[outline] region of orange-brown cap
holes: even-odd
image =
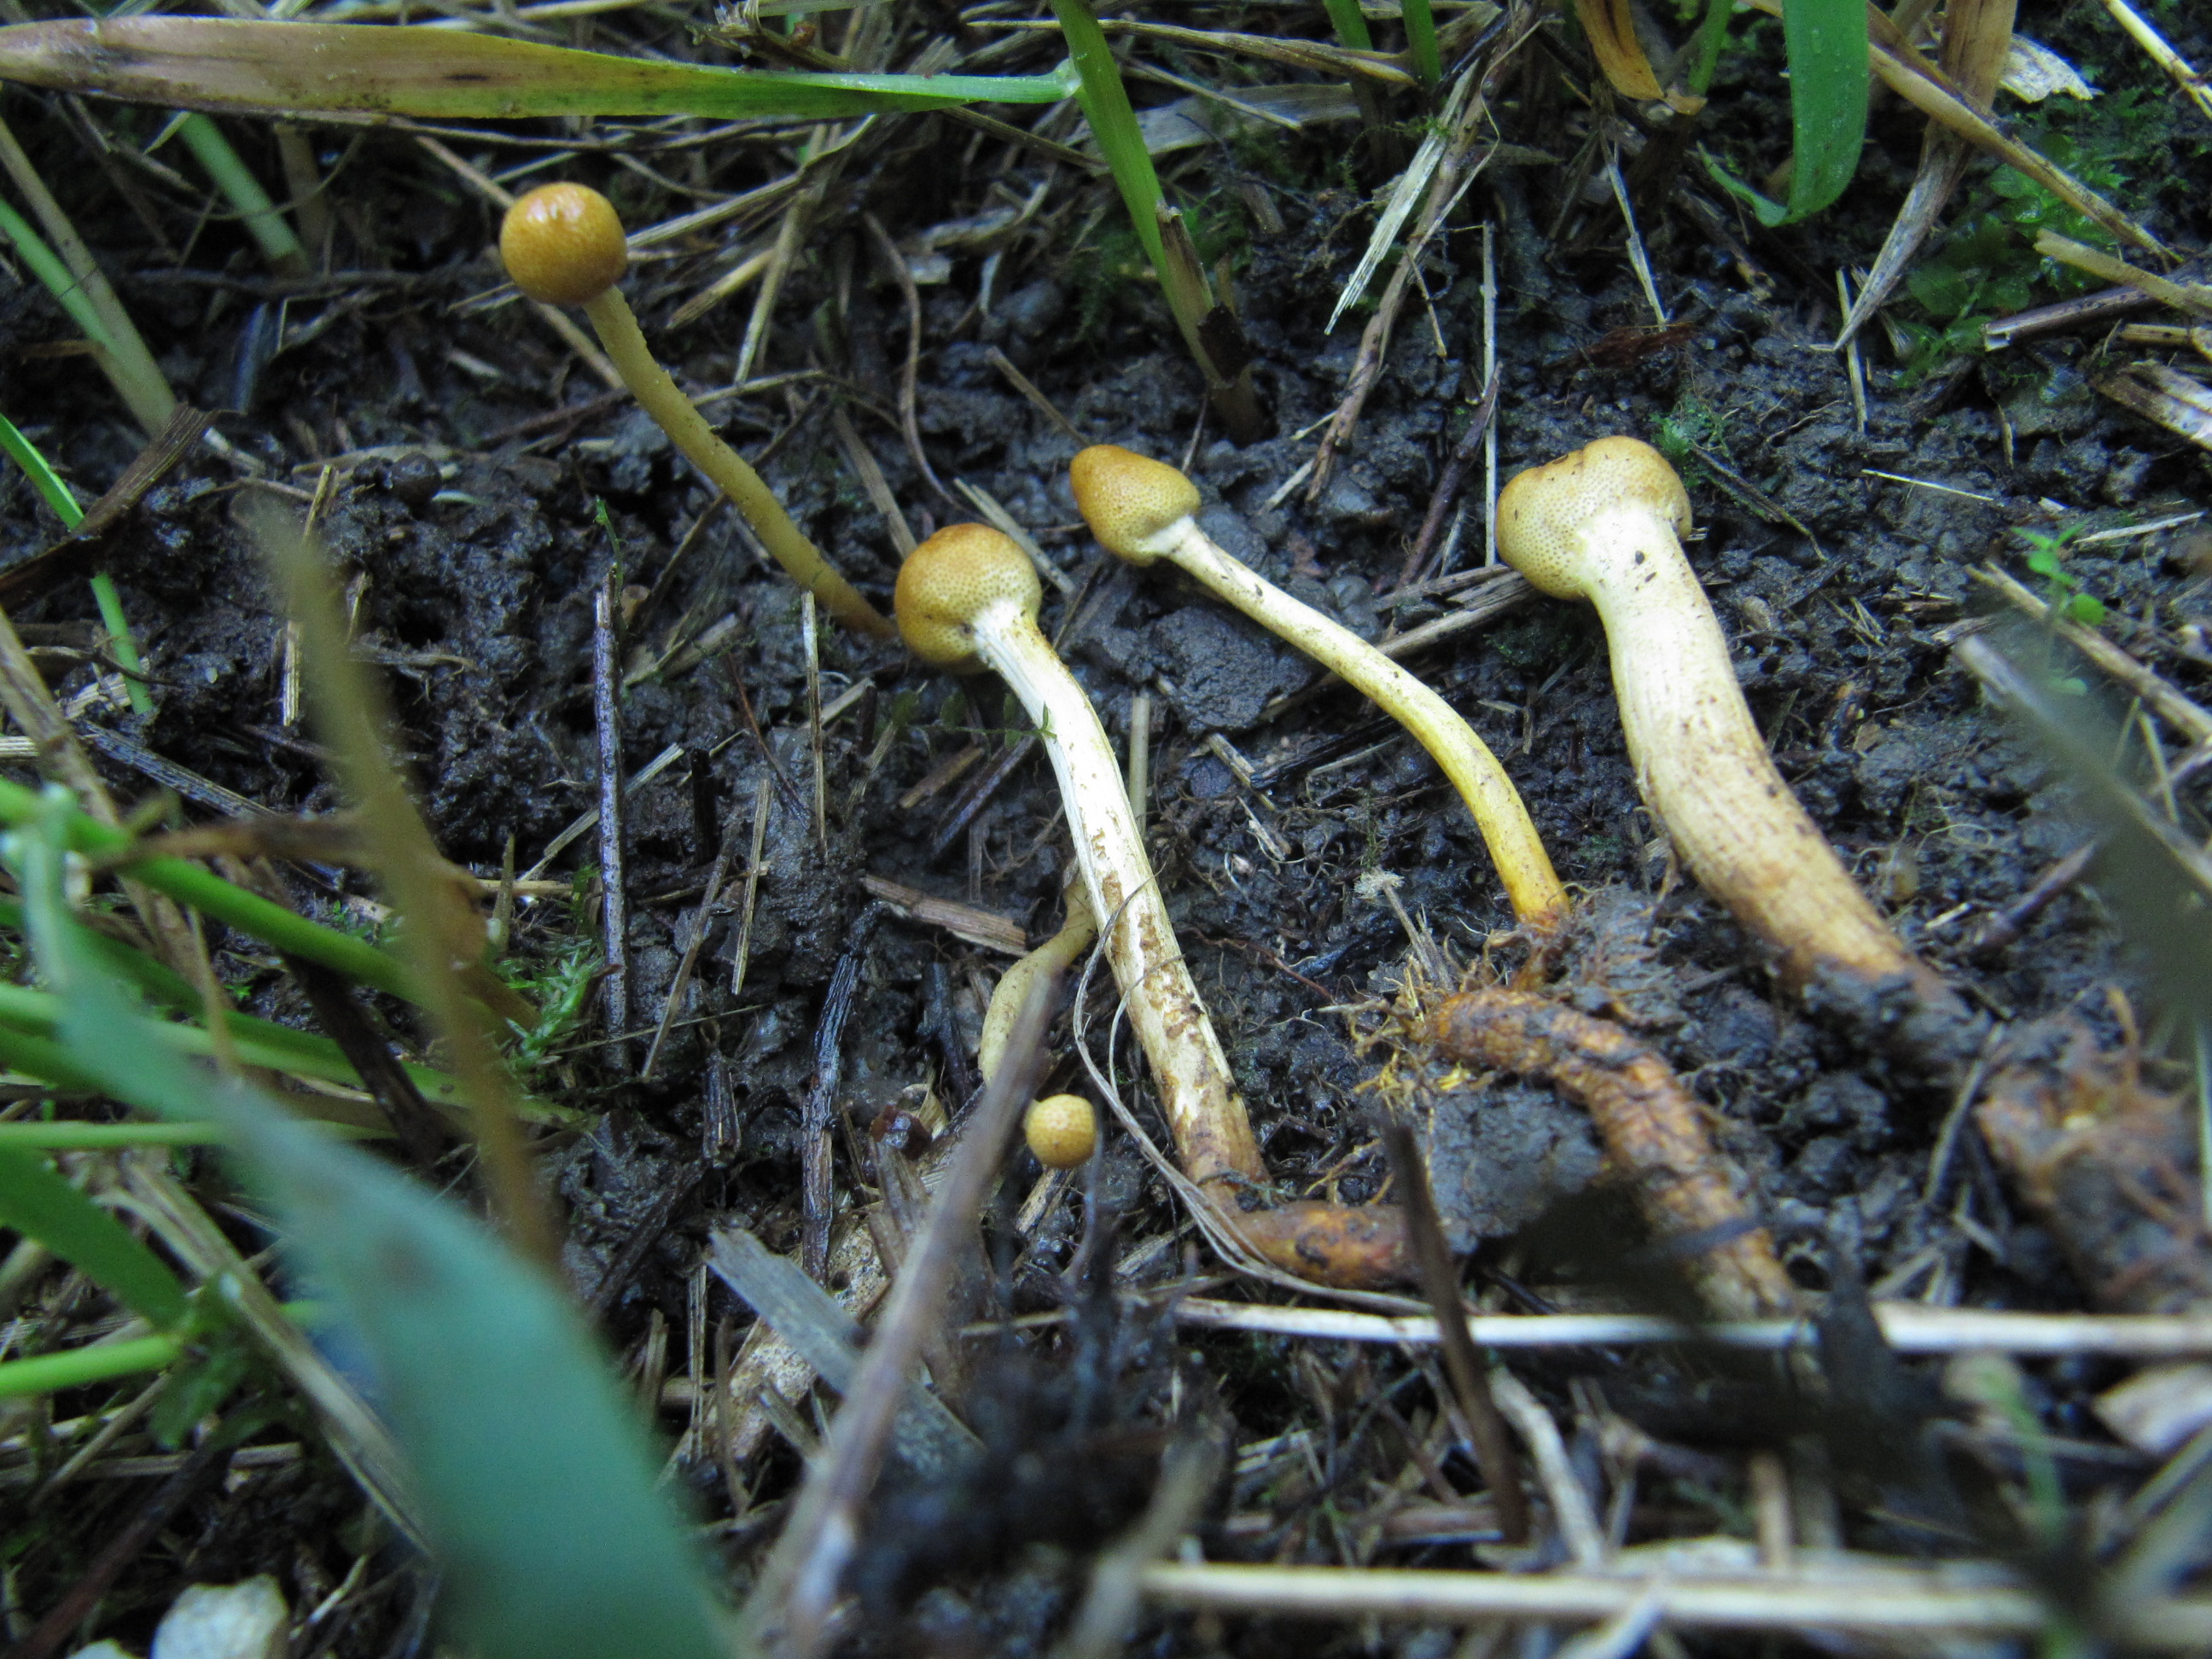
[[[528,297],[550,304],[579,307],[599,296],[623,277],[629,262],[623,228],[613,205],[596,190],[573,183],[555,183],[537,187],[515,201],[503,217],[500,240],[501,258],[511,280]]]
[[[1040,580],[1027,555],[1008,537],[988,526],[969,523],[951,526],[938,532],[908,555],[899,573],[895,592],[895,611],[902,635],[916,655],[933,665],[961,670],[977,665],[972,623],[979,613],[994,602],[1011,599],[1033,617],[1042,598]]]
[[[1071,483],[1078,507],[1098,541],[1115,555],[1139,565],[1149,565],[1159,556],[1159,550],[1149,544],[1162,531],[1197,511],[1201,500],[1194,485],[1177,469],[1117,446],[1100,445],[1085,448],[1071,462]]]
[[[1692,523],[1688,498],[1678,476],[1658,450],[1632,438],[1615,436],[1595,441],[1575,453],[1516,476],[1498,495],[1497,540],[1499,556],[1536,586],[1554,598],[1586,597],[1585,561],[1595,552],[1583,539],[1583,527],[1593,519],[1631,504],[1644,506],[1680,537]]]
[[[1060,1094],[1035,1101],[1028,1109],[1024,1121],[1024,1137],[1030,1151],[1047,1168],[1066,1169],[1083,1164],[1092,1154],[1097,1142],[1096,1112],[1089,1100],[1073,1094]]]

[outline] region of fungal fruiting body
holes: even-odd
[[[1052,1170],[1074,1169],[1090,1158],[1097,1143],[1096,1114],[1090,1102],[1079,1095],[1062,1093],[1034,1101],[1024,1116],[1024,1133],[1027,1146],[1041,1164]]]
[[[908,556],[897,579],[895,605],[901,630],[915,654],[936,665],[961,670],[988,667],[1007,683],[1039,731],[1056,774],[1091,911],[1107,931],[1108,955],[1139,1042],[1150,1060],[1185,1173],[1200,1183],[1264,1180],[1265,1170],[1243,1104],[1230,1088],[1228,1066],[1182,957],[1138,832],[1116,757],[1089,700],[1036,624],[1041,584],[1028,558],[1009,538],[987,526],[957,525],[940,531]]]
[[[1639,790],[1698,881],[1778,954],[1784,982],[1884,1033],[1921,1059],[1948,1065],[1970,1040],[1973,1022],[1948,986],[1911,953],[1857,886],[1776,769],[1741,694],[1721,629],[1680,542],[1691,524],[1688,495],[1663,456],[1638,440],[1612,436],[1512,479],[1498,496],[1499,556],[1545,593],[1594,603],[1607,633],[1617,702]]]
[[[627,247],[619,216],[601,193],[572,182],[538,186],[513,203],[502,222],[499,247],[509,276],[526,295],[545,304],[582,307],[625,386],[682,452],[732,501],[780,565],[834,617],[858,631],[888,638],[896,631],[796,526],[758,474],[720,439],[653,356],[617,284],[628,268]]]
[[[1097,538],[1115,555],[1140,567],[1167,559],[1222,599],[1330,669],[1404,725],[1430,753],[1464,799],[1488,847],[1516,915],[1522,922],[1547,927],[1564,917],[1568,900],[1517,790],[1488,747],[1435,690],[1348,629],[1267,581],[1208,538],[1195,520],[1200,498],[1194,485],[1178,470],[1113,445],[1086,447],[1070,464],[1076,501]]]
[[[1451,1063],[1547,1080],[1589,1114],[1606,1145],[1609,1168],[1662,1242],[1685,1249],[1679,1258],[1685,1275],[1713,1315],[1727,1320],[1790,1316],[1798,1309],[1796,1291],[1747,1200],[1741,1171],[1717,1148],[1707,1129],[1707,1111],[1683,1085],[1662,1055],[1620,1027],[1536,994],[1494,987],[1448,996],[1428,1014],[1419,1033]]]

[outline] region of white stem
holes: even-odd
[[[1753,930],[1784,951],[1785,977],[1801,986],[1831,967],[1877,978],[1905,974],[1918,982],[1931,977],[1873,908],[1778,773],[1746,705],[1721,629],[1674,532],[1645,506],[1625,505],[1584,523],[1583,544],[1607,551],[1586,562],[1584,580],[1607,635],[1617,701],[1638,787],[1698,880]]]
[[[1089,699],[1022,606],[1010,599],[988,605],[970,623],[976,653],[1012,689],[1040,732],[1060,783],[1079,866],[1094,915],[1108,933],[1108,954],[1138,1038],[1148,1058],[1185,1172],[1200,1185],[1234,1176],[1264,1182],[1266,1171],[1243,1103],[1231,1088],[1228,1064],[1188,973],[1136,827],[1115,756]]]
[[[1353,633],[1273,585],[1219,548],[1187,516],[1156,539],[1159,552],[1220,597],[1340,676],[1407,727],[1435,759],[1474,817],[1517,916],[1525,921],[1547,923],[1565,915],[1568,900],[1517,790],[1492,751],[1437,692]]]

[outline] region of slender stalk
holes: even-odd
[[[352,1087],[365,1086],[357,1071],[333,1040],[234,1012],[228,1016],[228,1035],[239,1060],[249,1066]],[[34,1042],[52,1037],[64,1012],[59,1000],[50,993],[0,981],[0,1046],[28,1038]],[[216,1053],[216,1039],[211,1030],[192,1024],[161,1023],[150,1028],[181,1052],[205,1057]],[[430,1067],[410,1065],[404,1069],[428,1099],[451,1106],[459,1104],[459,1091],[452,1078]],[[43,1052],[27,1047],[0,1047],[0,1064],[35,1075],[49,1076]],[[74,1078],[65,1074],[50,1079],[76,1087]]]
[[[91,578],[94,593],[118,662],[125,671],[126,691],[135,714],[149,718],[156,711],[143,678],[143,662],[112,579],[102,570]],[[35,447],[3,416],[0,416],[0,448],[21,465],[67,530],[75,531],[84,515],[69,489]]]
[[[215,122],[204,113],[187,114],[177,131],[217,188],[233,207],[274,270],[281,276],[305,276],[310,270],[302,244],[264,189]]]
[[[76,1348],[69,1351],[0,1363],[0,1401],[49,1394],[162,1369],[176,1361],[185,1351],[184,1339],[173,1335],[152,1335]]]
[[[1443,77],[1435,24],[1429,0],[1403,0],[1402,13],[1409,53],[1415,73],[1425,91],[1432,92]]]
[[[99,349],[100,364],[136,418],[149,434],[162,430],[178,402],[122,304],[82,240],[4,121],[0,121],[0,161],[52,240],[52,248],[13,210],[0,210],[0,229]]]
[[[1325,9],[1340,40],[1346,46],[1361,51],[1373,50],[1372,36],[1358,0],[1324,0]]]
[[[110,574],[100,570],[90,578],[94,595],[117,663],[123,671],[126,695],[134,713],[149,719],[157,711],[143,678],[143,664],[118,592]]]
[[[896,637],[896,630],[835,568],[795,524],[754,469],[724,442],[652,355],[630,308],[617,288],[611,287],[583,306],[610,357],[640,403],[710,482],[729,496],[780,565],[840,622],[859,632],[883,638]]]
[[[1701,99],[1708,93],[1726,39],[1735,0],[1709,0],[1687,57],[1688,69],[1683,79],[1683,90]]]
[[[194,1146],[222,1144],[226,1137],[221,1127],[210,1122],[151,1122],[89,1123],[70,1121],[33,1121],[0,1122],[0,1146],[30,1151],[111,1151],[142,1146]],[[325,1125],[340,1134],[351,1133],[345,1126]]]
[[[1243,1103],[1231,1090],[1231,1072],[1181,952],[1158,883],[1136,832],[1117,760],[1091,702],[1032,619],[1008,605],[975,624],[977,653],[1006,682],[1042,733],[1068,809],[1072,837],[1093,914],[1105,923],[1110,960],[1127,1000],[1127,1018],[1153,1067],[1161,1101],[1187,1174],[1199,1184],[1236,1179],[1263,1181],[1267,1173]]]
[[[263,943],[327,966],[370,988],[413,1000],[423,1000],[410,973],[397,958],[366,941],[308,921],[287,908],[222,879],[200,866],[176,858],[152,858],[125,866],[131,878]],[[126,830],[104,824],[82,812],[73,812],[66,823],[70,850],[84,854],[127,854],[134,839]],[[44,809],[34,790],[0,778],[0,823],[21,824],[37,821]]]
[[[481,957],[482,928],[453,890],[442,860],[386,748],[385,735],[393,726],[379,688],[352,651],[329,570],[313,541],[268,503],[255,503],[251,526],[281,584],[307,659],[319,665],[307,687],[346,792],[357,805],[367,850],[388,896],[405,921],[401,937],[413,981],[427,994],[424,1005],[444,1040],[471,1114],[490,1201],[519,1250],[550,1269],[557,1258],[555,1235],[538,1194],[529,1150],[522,1133],[516,1089],[501,1060],[486,1012],[464,990],[459,965]]]
[[[1520,794],[1493,753],[1437,691],[1331,619],[1275,587],[1222,550],[1188,518],[1184,532],[1164,556],[1219,596],[1336,673],[1412,732],[1445,774],[1475,818],[1517,917],[1540,926],[1565,918],[1569,901]]]

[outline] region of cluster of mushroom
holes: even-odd
[[[1864,896],[1777,772],[1742,699],[1717,622],[1680,546],[1690,519],[1683,487],[1659,453],[1634,440],[1611,437],[1513,479],[1498,499],[1500,556],[1547,594],[1593,601],[1607,631],[1623,726],[1640,791],[1697,879],[1776,952],[1787,986],[1874,1029],[1916,1060],[1942,1068],[1971,1048],[1975,1025],[1949,987],[1914,957]],[[1026,554],[999,530],[967,523],[941,530],[909,554],[896,583],[896,631],[922,660],[961,672],[990,669],[1012,690],[1042,735],[1061,791],[1080,878],[1066,928],[1026,966],[1063,967],[1099,931],[1183,1168],[1219,1227],[1285,1270],[1326,1283],[1368,1285],[1403,1276],[1407,1249],[1395,1207],[1294,1204],[1247,1210],[1241,1200],[1267,1196],[1268,1173],[1220,1044],[1182,955],[1112,749],[1092,705],[1036,624],[1041,585]],[[1517,919],[1532,935],[1550,935],[1571,907],[1516,788],[1488,747],[1433,690],[1348,630],[1267,582],[1210,540],[1198,526],[1199,492],[1177,470],[1110,445],[1076,456],[1071,478],[1080,511],[1102,544],[1139,567],[1164,560],[1329,668],[1401,721],[1431,755],[1473,814]],[[577,185],[534,190],[508,212],[500,246],[517,286],[534,299],[582,306],[639,401],[748,519],[775,557],[836,617],[873,635],[893,629],[790,521],[756,473],[724,445],[652,357],[617,288],[628,256],[619,221],[603,197]],[[1029,1144],[1048,1167],[1079,1165],[1096,1147],[1095,1115],[1080,1097],[1057,1096],[1031,1108]],[[1749,1291],[1753,1306],[1786,1298],[1787,1284]],[[1666,1201],[1653,1201],[1655,1223],[1680,1224]],[[1670,1169],[1698,1155],[1678,1147],[1658,1160]]]

